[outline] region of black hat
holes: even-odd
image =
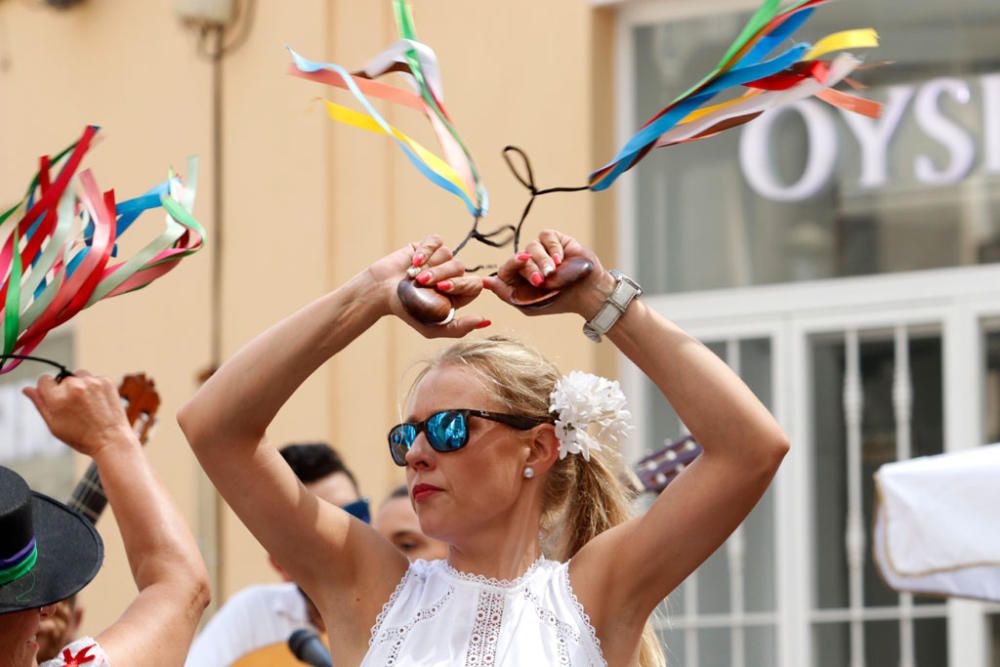
[[[51,498],[31,491],[23,479],[10,469],[0,466],[0,614],[39,608],[69,598],[89,583],[97,573],[103,561],[103,542],[93,526],[83,516]]]

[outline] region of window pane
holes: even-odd
[[[895,364],[893,341],[862,342],[861,355],[862,387],[864,404],[862,419],[862,492],[864,519],[862,524],[866,529],[866,540],[871,540],[866,528],[872,525],[870,518],[873,514],[874,492],[873,475],[882,465],[896,460],[896,439],[894,409],[892,397],[893,380]],[[885,585],[866,549],[864,572],[864,606],[893,606],[898,604],[898,595]]]
[[[847,503],[846,446],[842,394],[843,386],[844,346],[842,342],[818,340],[812,346],[813,407],[814,459],[813,483],[815,491],[815,518],[814,525],[816,601],[819,608],[841,608],[849,606],[845,543]]]
[[[992,667],[1000,667],[1000,614],[996,614],[989,617],[989,621],[991,630],[990,635],[990,646],[992,653],[991,660],[987,663]]]
[[[948,656],[947,619],[919,619],[914,622],[914,638],[917,667],[946,667],[948,663]]]
[[[764,627],[752,627],[746,629],[746,667],[778,667],[776,632],[775,628],[770,626]]]
[[[698,646],[700,667],[731,665],[731,631],[727,628],[714,628],[710,629],[703,629],[698,631]]]
[[[819,608],[845,608],[850,606],[848,591],[849,574],[845,544],[848,505],[847,440],[843,402],[845,375],[845,347],[841,340],[816,339],[813,344],[813,418],[815,443],[813,479],[816,491],[815,522],[817,600]],[[883,337],[860,342],[860,359],[863,402],[862,413],[862,460],[861,479],[863,526],[871,527],[875,499],[873,476],[880,466],[896,460],[896,422],[893,388],[896,362],[894,344],[888,333]],[[943,443],[942,349],[940,337],[922,334],[909,340],[909,359],[913,399],[911,421],[912,441],[911,456],[922,456],[941,453]],[[864,562],[864,607],[898,605],[898,594],[886,587],[866,547]],[[918,604],[934,604],[935,600],[920,598]]]
[[[727,551],[724,545],[716,551],[698,570],[698,614],[726,614],[730,612],[730,582]]]
[[[847,624],[841,623],[825,623],[815,625],[813,629],[813,645],[814,666],[819,667],[848,667],[850,661],[849,630]],[[891,665],[878,665],[872,667],[895,667]]]
[[[657,634],[664,648],[668,667],[686,667],[685,657],[686,651],[685,636],[684,630],[661,628],[657,630]]]
[[[775,547],[774,524],[775,520],[774,507],[774,487],[772,485],[744,523],[745,549],[745,559],[744,582],[746,611],[755,612],[772,612],[776,610]]]
[[[983,426],[985,441],[989,443],[1000,442],[1000,332],[993,331],[985,336],[985,365],[986,371],[984,385],[984,422]]]
[[[673,440],[679,437],[681,433],[681,424],[676,414],[654,383],[644,375],[642,381],[646,406],[645,412],[648,417],[646,442],[643,443],[646,451],[651,452],[662,448],[667,440]]]
[[[739,347],[741,376],[760,401],[770,409],[772,408],[771,345],[770,339],[753,339],[740,341]]]
[[[942,454],[944,443],[943,353],[941,337],[911,339],[910,344],[911,370],[914,391],[913,400],[912,457],[918,457]],[[940,599],[928,596],[913,596],[916,605],[931,605],[940,604]],[[873,571],[872,576],[882,578]],[[869,565],[874,563],[869,559]]]
[[[864,623],[865,661],[866,665],[875,667],[899,665],[900,654],[899,625],[896,621],[878,621]],[[936,667],[945,667],[944,664]]]

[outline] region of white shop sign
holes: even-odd
[[[759,195],[771,200],[787,202],[803,201],[819,193],[835,174],[841,146],[837,120],[838,114],[859,148],[860,168],[850,174],[861,191],[883,188],[889,183],[889,148],[900,125],[909,112],[925,137],[943,146],[947,154],[944,160],[924,154],[914,155],[912,164],[894,165],[895,169],[911,169],[916,182],[930,187],[952,185],[965,179],[974,168],[978,157],[985,172],[1000,175],[1000,74],[983,75],[972,82],[954,77],[937,78],[920,83],[888,87],[883,97],[884,109],[881,119],[873,119],[832,108],[822,102],[809,99],[765,114],[745,127],[741,135],[740,160],[743,174],[751,188]],[[805,125],[808,138],[808,154],[801,174],[790,182],[776,173],[770,150],[780,138],[776,133],[777,121],[785,114],[799,113]],[[976,88],[980,94],[982,120],[980,128],[971,129],[943,112],[942,105],[946,98],[956,105],[970,105]]]

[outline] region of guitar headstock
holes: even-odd
[[[689,435],[673,441],[668,441],[663,448],[644,457],[634,467],[634,472],[638,477],[644,492],[660,493],[689,465],[702,453],[702,447]]]
[[[156,414],[160,405],[160,397],[155,388],[155,383],[143,373],[138,373],[125,376],[122,380],[119,389],[119,395],[123,399],[128,420],[135,430],[140,442],[145,444],[152,428],[156,422]]]

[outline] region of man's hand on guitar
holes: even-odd
[[[117,388],[109,379],[90,375],[85,371],[78,371],[75,375],[58,382],[50,376],[42,376],[34,388],[28,387],[23,391],[37,408],[53,435],[77,451],[93,458],[105,447],[117,443],[134,441],[135,437],[127,420]]]

